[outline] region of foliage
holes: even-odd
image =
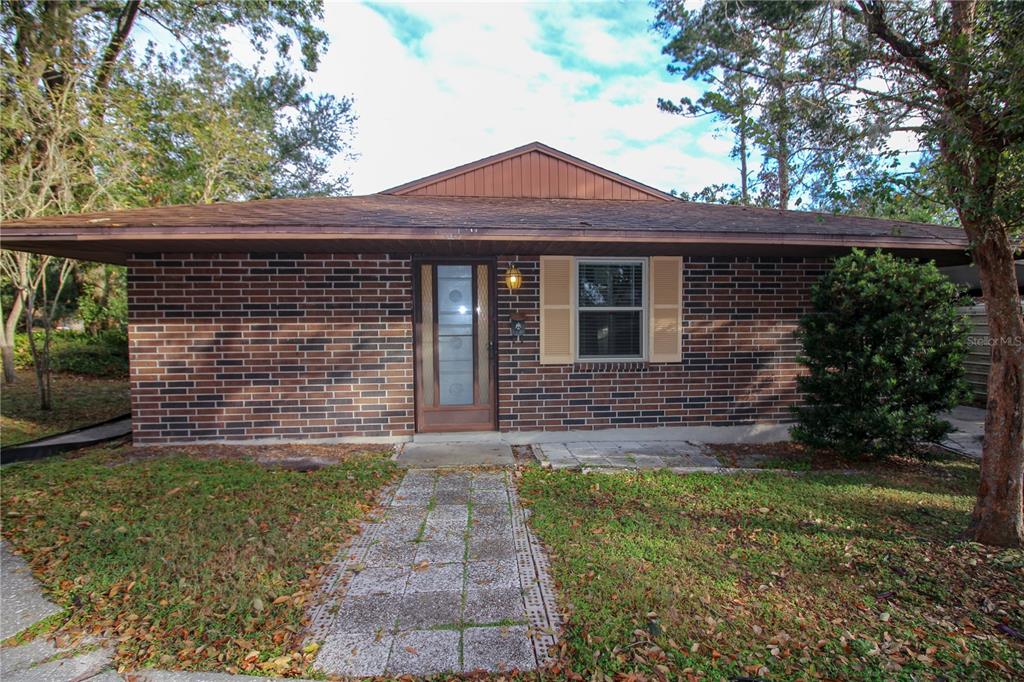
[[[805,193],[813,200],[839,190],[842,169],[854,167],[864,160],[863,150],[872,136],[869,130],[852,125],[846,114],[848,103],[842,99],[817,97],[820,86],[814,73],[804,70],[800,55],[813,38],[808,28],[813,19],[802,13],[777,14],[772,22],[763,22],[725,2],[706,2],[696,9],[687,9],[681,0],[661,0],[654,3],[659,13],[656,26],[669,40],[662,51],[673,59],[668,71],[687,79],[702,79],[709,87],[696,102],[686,97],[677,103],[659,99],[660,109],[690,117],[712,116],[722,121],[737,140],[731,155],[740,161],[740,202],[785,209],[802,203]],[[751,150],[758,150],[761,161],[756,173],[747,168]]]
[[[344,192],[347,186],[345,175],[332,172],[329,161],[346,150],[354,118],[351,99],[307,93],[305,73],[316,69],[328,38],[318,22],[322,17],[322,3],[316,0],[276,0],[260,3],[230,1],[198,4],[160,0],[141,3],[13,2],[0,23],[0,52],[7,95],[3,98],[2,157],[4,175],[3,218],[127,207],[174,201],[204,201]],[[177,42],[170,48],[152,43],[139,55],[132,38],[142,31],[164,32]],[[254,68],[242,68],[235,59],[239,37],[247,38],[260,63]],[[271,68],[263,63],[272,49],[278,58]],[[292,58],[296,44],[302,56],[298,63]]]
[[[936,415],[954,407],[969,396],[963,363],[967,353],[968,322],[957,307],[964,302],[963,293],[931,263],[921,265],[878,252],[870,255],[855,249],[853,253],[837,260],[832,270],[812,288],[811,299],[814,312],[802,318],[798,335],[804,350],[799,359],[809,372],[797,378],[806,403],[793,409],[800,423],[791,431],[795,440],[816,448],[832,449],[850,457],[891,455],[914,450],[921,442],[938,442],[952,427]]]
[[[303,673],[313,659],[301,642],[305,608],[317,580],[316,572],[355,531],[373,503],[380,488],[394,476],[395,466],[382,455],[349,455],[337,465],[308,473],[266,469],[252,462],[159,455],[130,460],[101,451],[73,459],[59,458],[5,467],[3,493],[3,536],[26,556],[52,598],[69,608],[72,619],[56,635],[101,635],[118,641],[115,661],[119,666],[260,671],[279,675]]]
[[[64,293],[67,289],[75,264],[73,260],[44,255],[2,251],[0,255],[0,270],[15,289],[16,298],[22,308],[24,322],[42,410],[52,409],[52,384],[51,345],[56,321],[60,319],[64,303]],[[5,381],[10,381],[12,353],[13,320],[9,318],[5,324],[11,328],[11,335],[5,329],[1,339],[5,352],[4,363]],[[9,316],[15,317],[19,312],[17,308],[10,310]]]
[[[720,204],[744,204],[749,203],[744,200],[742,190],[738,190],[735,185],[727,183],[720,183],[707,186],[696,192],[677,191],[673,190],[672,194],[684,201]]]
[[[127,377],[129,369],[127,333],[121,329],[111,329],[92,334],[88,332],[71,330],[56,330],[53,334],[51,354],[51,367],[56,372],[108,378],[118,378]],[[15,361],[18,368],[31,368],[33,363],[26,332],[19,332],[15,339]]]
[[[8,0],[0,17],[0,72],[4,87],[0,103],[0,220],[133,207],[170,202],[202,202],[316,194],[337,194],[347,191],[347,178],[331,162],[347,153],[354,121],[351,99],[309,93],[305,76],[316,69],[327,44],[320,0],[222,0],[200,3],[159,0],[108,2]],[[81,271],[63,311],[79,310],[91,331],[125,325],[124,273],[102,266]],[[5,273],[0,299],[4,315],[0,338],[6,379],[13,379],[12,340],[28,296],[37,294]],[[258,63],[244,69],[236,59],[247,41]],[[141,34],[166,36],[158,50],[155,40],[139,51],[135,38]],[[48,370],[41,368],[38,377],[42,399],[46,403]],[[23,254],[4,259],[20,260],[16,271],[31,259]],[[63,259],[53,265],[63,271]]]
[[[531,510],[530,524],[551,553],[552,572],[569,613],[553,678],[630,680],[843,679],[847,680],[1018,679],[1024,674],[1024,645],[1012,633],[1024,631],[1024,616],[1016,601],[1024,591],[1024,554],[1017,550],[991,551],[975,544],[957,542],[956,533],[966,523],[978,478],[976,462],[949,458],[871,474],[787,476],[775,473],[729,476],[660,472],[607,474],[525,469],[519,494]]]
[[[129,384],[125,378],[105,379],[67,374],[56,374],[53,381],[53,387],[56,410],[41,411],[30,371],[21,370],[17,381],[4,387],[0,399],[0,446],[9,446],[101,422],[130,412]]]
[[[75,298],[79,314],[87,330],[94,334],[104,330],[119,330],[123,335],[127,330],[128,315],[127,296],[127,272],[125,267],[98,263],[81,263],[77,269],[79,296]]]
[[[797,30],[787,44],[797,72],[812,75],[812,86],[800,91],[807,100],[796,108],[826,114],[821,131],[860,131],[860,151],[882,161],[868,164],[869,171],[886,170],[898,155],[897,135],[910,135],[939,181],[934,183],[936,203],[954,210],[967,236],[980,279],[992,344],[987,396],[987,415],[978,498],[968,532],[980,542],[1002,546],[1024,547],[1024,343],[1024,323],[1014,261],[1024,250],[1024,80],[1018,75],[1024,72],[1024,3],[989,0],[961,0],[945,3],[923,3],[910,0],[837,0],[830,2],[716,0],[689,14],[678,0],[663,0],[659,15],[666,27],[695,42],[677,41],[682,64],[697,75],[759,56],[764,34]],[[840,156],[839,169],[847,171],[852,162]],[[826,182],[824,196],[834,196]],[[744,42],[754,36],[753,50]],[[694,17],[703,25],[696,31]]]
[[[926,155],[922,160],[911,164],[908,170],[902,171],[891,163],[883,165],[879,162],[866,164],[858,173],[847,173],[847,182],[842,191],[836,191],[818,198],[812,208],[826,212],[956,226],[960,223],[956,212],[943,198],[942,181],[933,155]]]
[[[153,203],[208,203],[216,201],[295,196],[334,195],[348,192],[348,178],[331,170],[331,161],[346,149],[355,120],[351,99],[324,95],[315,96],[303,90],[304,78],[278,66],[269,76],[231,63],[189,56],[168,58],[149,52],[142,77],[136,79],[134,88],[145,93],[147,102],[138,123],[155,149],[148,190]]]

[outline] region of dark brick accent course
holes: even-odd
[[[129,266],[130,352],[134,441],[142,445],[179,441],[272,438],[327,438],[347,436],[401,436],[413,433],[414,415],[410,260],[405,256],[316,254],[168,254],[132,257]]]
[[[809,309],[809,287],[828,270],[828,262],[820,259],[773,258],[688,257],[683,259],[682,362],[677,364],[629,362],[592,363],[561,366],[539,365],[539,259],[507,256],[499,260],[499,278],[514,261],[525,276],[522,287],[514,292],[499,286],[499,421],[502,431],[589,429],[620,427],[699,425],[729,425],[790,420],[789,407],[799,401],[795,378],[800,370],[794,359],[800,346],[793,335],[800,316]],[[512,312],[525,316],[527,332],[521,343],[516,343],[509,332]]]

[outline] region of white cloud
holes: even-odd
[[[733,167],[719,143],[708,141],[707,124],[659,112],[656,99],[696,95],[696,88],[666,76],[659,37],[647,31],[650,16],[634,27],[614,25],[610,19],[582,16],[556,7],[567,50],[560,54],[548,48],[539,11],[551,11],[549,6],[510,4],[417,5],[404,8],[432,27],[413,46],[396,37],[395,26],[377,11],[364,5],[327,3],[324,27],[331,35],[331,46],[311,84],[314,90],[354,95],[359,121],[354,145],[360,159],[348,163],[355,194],[374,192],[537,139],[602,166],[663,189],[695,190],[713,182],[730,181]]]

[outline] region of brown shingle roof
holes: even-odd
[[[946,261],[964,261],[967,242],[962,230],[934,225],[803,212],[682,202],[401,196],[379,194],[365,196],[271,200],[205,205],[172,206],[41,218],[5,223],[2,233],[4,247],[46,252],[78,248],[84,257],[122,263],[126,253],[145,251],[216,249],[248,250],[279,249],[283,241],[306,240],[305,249],[350,250],[354,248],[408,252],[440,242],[462,241],[465,251],[526,253],[572,243],[577,250],[598,242],[638,248],[643,244],[662,244],[662,251],[688,252],[687,245],[704,244],[703,253],[716,252],[712,245],[760,244],[796,255],[808,251],[800,247],[882,247],[927,256],[944,255]],[[467,242],[488,242],[491,246],[469,246]]]

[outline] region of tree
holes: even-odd
[[[797,57],[806,46],[806,16],[794,13],[773,24],[760,23],[734,10],[730,3],[710,2],[695,10],[687,10],[679,0],[665,0],[655,3],[658,9],[657,26],[669,40],[663,51],[673,59],[667,70],[686,79],[700,78],[710,86],[696,102],[684,97],[679,103],[659,100],[660,109],[690,117],[713,116],[726,122],[737,140],[732,155],[740,160],[740,189],[743,202],[786,209],[803,201],[803,193],[815,199],[835,190],[840,168],[858,162],[867,132],[841,125],[846,104],[842,99],[819,97],[819,84],[802,69]],[[759,150],[761,161],[755,175],[748,168],[748,158],[752,149]],[[759,191],[751,200],[751,190],[754,185]]]
[[[734,30],[749,24],[771,28],[800,20],[805,36],[798,53],[802,71],[813,74],[818,88],[815,97],[823,102],[845,101],[845,123],[876,131],[875,143],[884,150],[891,133],[912,131],[926,152],[931,153],[949,205],[954,209],[968,237],[981,282],[992,343],[981,479],[968,535],[979,542],[1003,546],[1024,546],[1024,324],[1013,259],[1021,250],[1024,221],[1024,99],[1024,4],[970,0],[941,3],[918,3],[911,0],[838,0],[828,3],[783,2],[753,3],[731,1],[718,2]]]
[[[345,151],[354,119],[351,100],[306,93],[304,72],[315,70],[328,40],[320,26],[321,0],[216,0],[196,4],[167,0],[83,1],[0,0],[0,62],[4,87],[0,100],[0,220],[141,206],[166,201],[206,201],[347,191],[345,174],[328,172],[331,159]],[[26,289],[15,287],[0,330],[5,381],[13,381],[13,335],[25,305]],[[245,37],[262,62],[272,51],[278,58],[270,75],[235,65],[229,35]],[[152,45],[144,56],[137,53],[134,42],[140,31],[169,36],[176,46],[158,53]],[[28,254],[13,254],[23,267],[30,265]]]
[[[748,84],[749,78],[743,71],[737,70],[728,73],[718,80],[718,90],[709,89],[695,102],[685,97],[678,103],[659,98],[658,103],[659,108],[670,113],[697,118],[707,116],[714,116],[726,121],[736,141],[730,155],[739,161],[740,186],[739,191],[739,202],[744,205],[750,205],[750,173],[749,169],[750,151],[755,128],[752,112],[756,102],[757,92]],[[680,70],[670,64],[669,70],[677,74]]]
[[[911,163],[905,170],[900,163],[877,161],[847,175],[846,187],[823,196],[811,204],[811,209],[839,214],[858,215],[888,219],[959,226],[957,214],[945,199],[945,191],[933,156],[925,154],[920,161]]]
[[[937,443],[953,428],[938,416],[970,395],[964,376],[968,325],[958,308],[963,302],[963,293],[931,264],[921,265],[878,252],[870,255],[855,249],[853,253],[837,260],[832,270],[812,288],[813,313],[802,318],[798,335],[804,347],[800,360],[809,372],[797,379],[806,401],[794,410],[799,423],[792,431],[795,440],[814,447],[832,449],[848,457],[883,456],[915,451],[921,443]]]
[[[314,96],[304,90],[304,78],[278,67],[268,76],[236,65],[198,57],[165,58],[150,53],[146,63],[156,63],[135,79],[134,88],[145,94],[146,103],[137,123],[156,150],[150,172],[150,203],[210,203],[216,201],[295,196],[334,195],[348,191],[347,176],[330,170],[331,161],[348,147],[348,135],[355,121],[351,99],[326,95]]]
[[[0,258],[0,268],[16,288],[23,302],[24,320],[31,355],[39,389],[40,409],[46,411],[52,409],[52,372],[50,357],[53,323],[58,317],[64,291],[76,262],[69,259],[20,254],[16,257],[9,252],[3,252]],[[42,340],[38,338],[34,328],[37,321],[42,325]]]

